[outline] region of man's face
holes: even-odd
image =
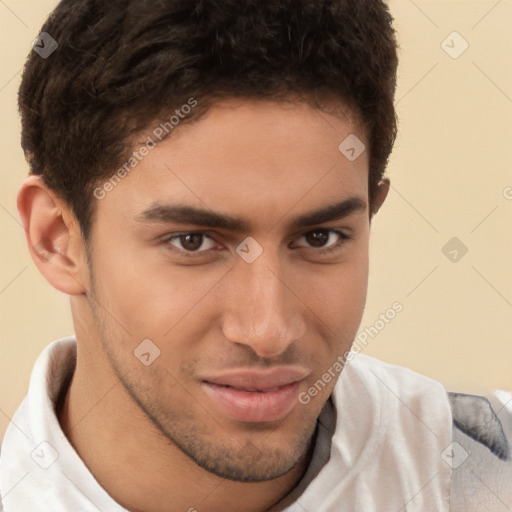
[[[335,385],[334,378],[305,405],[296,398],[316,383],[350,347],[361,320],[367,287],[369,223],[368,198],[368,157],[366,151],[352,162],[339,151],[338,146],[350,133],[365,141],[365,136],[350,117],[340,118],[321,113],[302,103],[284,107],[271,102],[233,101],[214,107],[202,120],[177,128],[172,137],[151,150],[139,165],[96,205],[91,251],[94,300],[89,301],[102,342],[116,375],[151,422],[195,462],[215,474],[235,480],[253,481],[271,479],[288,472],[307,452],[320,411]],[[332,215],[312,217],[313,213],[346,202]],[[176,207],[202,210],[202,214],[176,215]],[[229,216],[230,222],[220,223],[219,218]]]

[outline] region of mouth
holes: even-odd
[[[237,391],[243,391],[251,393],[254,392],[260,393],[264,393],[274,391],[281,389],[286,386],[278,386],[271,388],[263,388],[265,389],[257,388],[243,388],[234,386],[215,384],[218,386],[236,390]]]
[[[253,423],[279,421],[291,412],[297,401],[298,392],[302,382],[308,376],[304,371],[287,369],[273,369],[259,372],[241,371],[216,377],[209,378],[202,380],[202,387],[216,409],[231,419]]]

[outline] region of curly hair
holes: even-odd
[[[181,122],[197,120],[220,98],[252,98],[288,101],[293,97],[303,98],[321,109],[321,99],[331,95],[352,108],[365,129],[369,144],[369,193],[371,201],[378,182],[382,179],[396,136],[397,127],[394,100],[398,58],[393,19],[386,4],[379,0],[61,0],[41,29],[58,42],[58,48],[46,59],[32,51],[26,62],[18,98],[22,124],[22,146],[32,174],[41,175],[47,185],[68,203],[78,221],[85,241],[89,238],[94,211],[93,187],[126,161],[134,147],[136,135],[169,116],[173,109],[196,97],[198,105]]]

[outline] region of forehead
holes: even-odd
[[[350,159],[340,148],[340,144],[355,137],[367,147],[366,137],[351,110],[339,104],[335,115],[320,111],[304,103],[280,103],[258,100],[231,100],[214,105],[201,119],[175,127],[171,137],[157,144],[100,203],[99,209],[113,213],[117,211],[133,219],[153,204],[179,202],[239,216],[244,211],[244,218],[259,218],[271,222],[287,211],[295,209],[297,214],[313,209],[326,202],[333,203],[357,195],[367,198],[368,166],[368,151],[364,151],[355,159]]]

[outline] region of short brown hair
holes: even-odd
[[[385,2],[377,0],[62,0],[41,28],[58,42],[58,47],[47,59],[32,51],[26,63],[18,98],[22,122],[22,146],[33,174],[42,175],[47,185],[69,204],[79,223],[85,240],[89,237],[94,210],[92,189],[126,161],[134,147],[134,136],[164,118],[192,97],[199,103],[182,122],[200,118],[218,98],[240,97],[285,100],[293,96],[320,98],[330,93],[354,109],[366,130],[370,145],[369,186],[371,201],[377,183],[381,180],[396,137],[396,117],[393,103],[396,83],[397,47],[391,16]]]

